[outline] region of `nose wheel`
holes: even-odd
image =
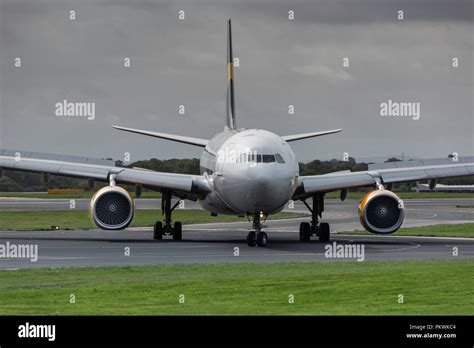
[[[265,247],[267,245],[268,241],[268,237],[266,233],[264,232],[259,232],[257,235],[257,245],[260,247]]]
[[[248,246],[253,247],[257,246],[261,247],[265,247],[267,245],[268,241],[268,237],[266,233],[261,231],[261,232],[256,233],[255,231],[250,231],[247,236],[247,242]]]
[[[253,247],[255,247],[257,244],[256,232],[254,231],[250,231],[247,236],[247,242],[248,246]]]
[[[261,247],[265,247],[267,245],[268,241],[268,237],[266,233],[262,231],[261,232],[262,225],[260,222],[260,218],[259,214],[255,214],[254,217],[253,226],[255,230],[256,231],[250,231],[247,236],[247,242],[248,246],[253,247],[257,246]]]

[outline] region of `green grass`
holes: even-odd
[[[57,199],[70,199],[91,198],[95,192],[82,192],[76,193],[54,194],[41,193],[21,192],[0,192],[0,197],[9,197],[32,198]],[[442,192],[395,192],[403,199],[429,199],[452,198],[474,198],[474,193]],[[142,198],[160,198],[162,193],[149,191],[142,193]],[[346,199],[351,199],[360,200],[363,196],[365,192],[349,192]],[[326,193],[326,199],[339,199],[339,191],[335,192]]]
[[[0,315],[236,315],[407,315],[411,314],[436,315],[474,315],[474,279],[472,272],[474,264],[472,260],[462,259],[445,259],[447,260],[399,261],[363,261],[222,264],[197,264],[115,267],[50,269],[34,269],[0,272]],[[289,294],[294,294],[295,303],[289,304]],[[178,300],[181,293],[186,297],[183,305]],[[71,293],[75,295],[75,304],[69,303]],[[398,303],[398,295],[403,295],[403,304]]]
[[[393,234],[395,235],[417,236],[454,237],[463,237],[474,238],[474,223],[468,223],[464,224],[443,224],[428,226],[418,227],[402,228]],[[374,235],[364,230],[359,231],[341,232],[338,234],[359,235]]]
[[[26,211],[0,212],[0,230],[4,231],[9,230],[50,230],[53,225],[58,226],[62,229],[88,229],[97,228],[91,219],[88,211],[74,210],[57,210],[55,211]],[[184,210],[176,209],[173,213],[173,221],[180,221],[184,224],[242,221],[247,221],[246,218],[241,218],[236,216],[222,215],[215,217],[211,216],[210,213],[203,210],[194,209]],[[131,227],[153,226],[156,220],[160,220],[162,217],[159,210],[136,210],[135,214]],[[302,217],[308,215],[303,213],[281,212],[274,215],[269,216],[269,219],[278,219]]]

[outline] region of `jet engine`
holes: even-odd
[[[94,194],[90,204],[90,210],[92,218],[97,227],[106,230],[118,230],[125,229],[132,221],[134,214],[134,200],[124,188],[116,186],[108,186],[102,188]]]
[[[405,215],[403,201],[394,193],[388,190],[379,189],[370,192],[365,195],[360,202],[358,210],[361,223],[366,230],[372,233],[385,234],[389,234],[398,230],[403,223]]]

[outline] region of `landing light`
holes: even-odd
[[[264,215],[262,211],[261,210],[259,214],[261,219],[262,217],[263,219]]]

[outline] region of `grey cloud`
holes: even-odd
[[[293,144],[299,160],[338,157],[345,151],[357,157],[405,152],[420,157],[443,156],[454,150],[461,155],[474,153],[473,94],[473,26],[471,1],[270,1],[102,1],[0,0],[0,55],[1,61],[0,98],[0,147],[121,158],[124,152],[130,152],[133,160],[154,157],[162,158],[199,156],[199,150],[188,146],[119,132],[110,127],[114,124],[207,138],[223,129],[225,109],[225,21],[230,16],[233,20],[235,53],[242,64],[235,72],[238,126],[264,128],[283,134],[343,127],[343,133]],[[379,103],[389,100],[421,102],[422,115],[419,121],[386,119],[379,116]],[[54,104],[63,100],[97,102],[97,120],[62,119],[54,116]],[[405,9],[406,22],[393,20],[397,8]],[[296,11],[296,20],[291,22],[285,18],[289,7]],[[77,10],[77,20],[73,23],[66,18],[70,9]],[[450,65],[453,56],[460,57],[460,67],[456,69]],[[23,67],[13,68],[13,58],[22,57]],[[186,10],[186,21],[176,20],[179,9]],[[123,57],[131,57],[132,67],[125,69],[123,65]],[[296,114],[290,117],[287,112],[288,104],[295,104]],[[350,68],[342,68],[342,57],[350,57]],[[177,111],[180,104],[186,105],[186,116],[180,116]]]

